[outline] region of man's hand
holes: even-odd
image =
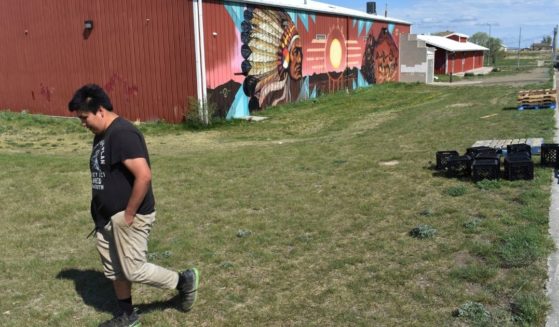
[[[124,217],[125,221],[128,226],[132,225],[134,218],[135,215],[132,215],[128,214],[125,210]]]
[[[145,158],[136,158],[132,159],[127,159],[122,162],[126,167],[134,176],[134,182],[132,190],[125,212],[125,220],[128,225],[132,224],[138,209],[145,197],[148,191],[151,181],[151,170]]]

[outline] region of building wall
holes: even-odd
[[[163,120],[173,122],[182,121],[192,98],[197,98],[196,51],[194,36],[194,0],[136,1],[92,0],[5,0],[0,3],[0,42],[3,46],[0,56],[0,109],[27,110],[33,113],[68,116],[67,104],[74,91],[85,83],[97,83],[107,90],[118,113],[130,120]],[[211,105],[217,115],[224,117],[243,116],[273,105],[315,97],[328,92],[399,80],[399,38],[401,33],[409,33],[410,25],[391,23],[278,8],[253,6],[229,1],[208,0],[203,2],[206,87]],[[243,33],[243,29],[254,30],[259,26],[265,27],[265,33]],[[84,20],[92,20],[94,25],[90,34],[84,29]]]
[[[67,104],[74,91],[84,83],[97,83],[104,87],[111,97],[116,111],[128,119],[181,121],[189,98],[196,96],[196,78],[194,66],[193,8],[192,0],[167,0],[163,1],[141,0],[128,1],[98,0],[5,0],[0,2],[0,80],[0,109],[25,110],[35,113],[68,116]],[[93,20],[94,27],[89,35],[84,29],[84,20]]]
[[[465,71],[471,70],[475,68],[475,52],[467,52],[465,57],[464,70]]]
[[[246,116],[270,106],[316,97],[324,93],[399,80],[399,40],[401,33],[409,33],[410,26],[383,22],[280,8],[249,5],[227,1],[207,0],[204,5],[204,34],[208,100],[215,109],[218,115],[230,118]]]
[[[447,74],[447,52],[444,50],[440,48],[435,47],[436,51],[435,52],[435,74],[439,74],[442,75]]]
[[[435,73],[438,74],[462,73],[474,69],[483,67],[483,51],[456,52],[453,56],[450,52],[436,47],[437,50],[435,54]]]
[[[426,83],[433,83],[434,55],[434,49],[427,47],[425,41],[418,40],[416,34],[403,34],[400,38],[400,81],[411,83],[415,82]]]
[[[457,42],[459,42],[463,43],[467,42],[468,38],[467,37],[463,37],[456,35],[450,35],[446,37],[449,39],[451,39]]]
[[[482,51],[478,51],[480,52],[475,52],[475,56],[474,63],[475,68],[482,68],[484,65],[484,52]]]

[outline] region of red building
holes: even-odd
[[[68,116],[67,103],[73,92],[84,83],[97,83],[107,90],[119,114],[131,120],[162,120],[179,123],[189,111],[193,99],[214,109],[217,115],[230,118],[246,116],[270,106],[314,97],[328,92],[399,80],[399,39],[401,34],[410,32],[410,23],[389,17],[379,16],[310,0],[167,0],[163,1],[143,0],[128,1],[98,0],[5,0],[0,2],[0,43],[3,49],[0,53],[0,110],[27,110],[33,113]]]
[[[435,74],[452,74],[463,73],[484,67],[484,51],[488,51],[489,49],[467,41],[469,36],[457,33],[453,33],[445,36],[423,35],[418,35],[418,39],[425,41],[427,45],[436,48],[435,57]]]

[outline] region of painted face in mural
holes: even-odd
[[[290,77],[294,80],[300,80],[302,77],[302,71],[303,53],[301,41],[298,35],[293,39],[292,44],[290,50],[290,58],[289,73]]]
[[[303,54],[301,40],[298,32],[290,17],[282,10],[253,7],[247,7],[244,13],[241,38],[242,42],[241,53],[244,59],[241,65],[242,72],[246,77],[243,83],[243,90],[250,99],[249,105],[251,109],[260,109],[266,106],[289,102],[298,97],[301,88],[293,87],[292,81],[299,81],[302,77],[302,64]]]

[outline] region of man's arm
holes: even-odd
[[[129,198],[127,206],[125,210],[125,221],[130,225],[131,225],[136,214],[149,189],[151,181],[151,170],[145,158],[136,158],[132,159],[127,159],[122,162],[128,170],[134,175],[134,182],[130,198]]]

